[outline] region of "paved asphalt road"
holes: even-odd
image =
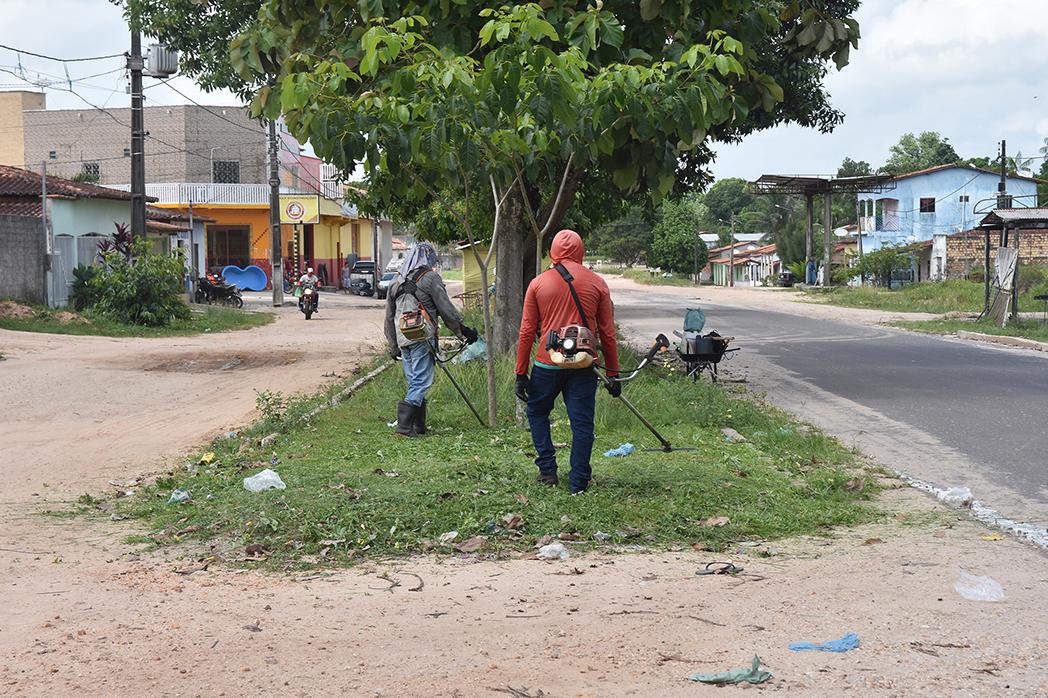
[[[999,348],[973,342],[922,335],[888,328],[806,317],[802,305],[794,305],[796,314],[703,302],[708,328],[736,338],[733,346],[743,347],[736,360],[722,364],[722,378],[744,378],[776,403],[858,446],[882,462],[902,472],[940,486],[969,486],[979,500],[1009,517],[1040,525],[1048,524],[1048,356],[1037,352]],[[646,337],[680,328],[688,298],[646,291],[615,289],[616,319],[633,334]]]

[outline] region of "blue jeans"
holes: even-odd
[[[403,369],[407,383],[406,401],[416,406],[422,406],[425,400],[427,392],[433,383],[435,370],[435,362],[429,348],[428,342],[421,342],[401,348]]]
[[[557,469],[555,449],[552,441],[549,416],[553,408],[557,396],[562,395],[571,425],[572,435],[569,481],[571,489],[578,490],[588,487],[592,472],[590,462],[594,438],[595,396],[598,378],[592,369],[547,369],[535,365],[529,382],[527,412],[532,439],[537,455],[535,462],[542,474],[555,474]]]

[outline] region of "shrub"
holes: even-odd
[[[80,265],[73,269],[74,278],[69,299],[75,310],[82,311],[93,307],[98,299],[97,290],[91,282],[97,274],[97,267]]]
[[[1048,276],[1044,267],[1026,266],[1020,265],[1019,269],[1018,286],[1019,292],[1025,294],[1044,284]]]
[[[908,268],[911,263],[911,254],[896,246],[885,245],[879,249],[865,254],[854,269],[854,273],[864,273],[867,278],[874,278],[881,286],[890,287],[893,273]]]
[[[149,244],[144,240],[136,240],[130,259],[116,251],[103,253],[103,264],[89,282],[97,297],[94,310],[101,315],[116,321],[134,325],[165,326],[176,320],[189,318],[190,311],[183,299],[184,262],[180,255],[157,255],[149,252]]]

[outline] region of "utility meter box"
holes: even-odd
[[[165,78],[175,75],[178,71],[179,55],[178,51],[170,49],[161,44],[152,44],[149,50],[145,68],[145,73],[151,77]]]

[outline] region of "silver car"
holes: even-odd
[[[377,296],[380,299],[386,299],[388,288],[397,275],[396,272],[386,272],[381,277],[378,283]]]

